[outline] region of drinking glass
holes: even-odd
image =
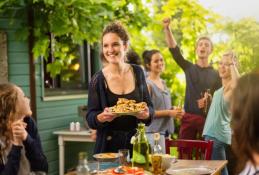
[[[181,97],[179,97],[177,104],[177,109],[182,110],[183,106],[183,98]]]
[[[92,175],[100,173],[99,172],[99,167],[100,169],[99,165],[100,166],[98,161],[88,161],[87,166],[88,164],[89,170],[89,174]]]
[[[129,149],[119,149],[118,153],[119,151],[119,162],[120,166],[127,166],[129,162],[130,158]]]
[[[154,154],[151,156],[152,164],[152,173],[156,175],[161,175],[162,173],[162,155],[160,154]]]
[[[183,102],[182,97],[179,97],[179,100],[177,102],[176,110],[180,112],[183,110]],[[176,116],[178,120],[182,118],[182,116],[177,116],[179,115]]]

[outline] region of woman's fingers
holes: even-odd
[[[25,128],[27,127],[27,124],[22,120],[24,119],[20,119],[15,121],[12,123],[12,126],[19,126]]]
[[[12,129],[13,137],[16,137],[22,140],[25,140],[26,139],[28,134],[26,130],[25,129],[27,125],[27,124],[22,121],[24,120],[17,120],[19,121],[15,121],[12,125]]]
[[[137,114],[136,117],[139,119],[147,119],[149,116],[149,108],[147,107],[145,107],[145,109]]]
[[[99,122],[103,123],[108,121],[109,122],[113,120],[116,116],[116,115],[110,112],[109,108],[105,108],[103,112],[98,115],[97,118]]]
[[[110,121],[114,120],[115,116],[111,116],[107,115],[109,116],[105,116],[105,120],[109,122],[112,122]]]

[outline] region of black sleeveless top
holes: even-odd
[[[90,83],[89,87],[88,100],[88,108],[86,118],[88,123],[90,127],[97,130],[97,137],[95,146],[94,153],[109,152],[118,152],[118,149],[126,148],[132,150],[132,144],[130,144],[130,140],[132,136],[136,133],[137,123],[142,122],[148,126],[151,122],[154,115],[154,111],[152,103],[149,95],[148,90],[146,83],[144,74],[142,68],[136,65],[132,65],[133,70],[136,83],[135,85],[135,89],[130,93],[122,95],[115,94],[110,91],[105,83],[105,78],[102,71],[100,71],[93,76]],[[119,97],[123,97],[136,100],[136,102],[146,102],[148,106],[149,110],[150,117],[146,120],[138,119],[134,116],[121,116],[117,118],[110,122],[106,122],[102,123],[97,121],[97,115],[104,111],[104,107],[110,107],[116,104]]]
[[[116,130],[127,131],[134,129],[137,127],[137,118],[134,116],[124,115],[126,116],[120,116],[114,119],[110,124],[110,129]],[[139,93],[139,89],[136,83],[135,84],[135,89],[131,92],[127,94],[119,95],[114,93],[110,90],[108,86],[107,87],[107,92],[108,106],[110,107],[116,105],[118,98],[125,98],[134,100],[137,102],[141,102],[141,101]]]
[[[126,115],[124,116],[119,116],[109,123],[109,128],[107,140],[106,151],[111,152],[117,152],[119,148],[120,149],[129,149],[130,151],[131,156],[132,154],[132,145],[130,144],[130,140],[133,135],[135,135],[136,131],[137,125],[139,121],[135,116]],[[137,102],[141,102],[140,95],[140,91],[138,85],[137,87],[137,82],[135,82],[135,89],[131,92],[127,94],[123,94],[121,95],[113,93],[109,88],[107,82],[105,82],[106,84],[107,95],[107,102],[109,107],[114,106],[117,102],[119,97],[120,98],[125,98],[134,100]]]

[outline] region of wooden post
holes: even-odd
[[[7,54],[7,36],[5,32],[1,31],[0,32],[0,83],[8,82],[8,71]]]

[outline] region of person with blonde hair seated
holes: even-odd
[[[42,175],[48,172],[48,164],[45,156],[43,152],[41,143],[36,124],[35,123],[31,116],[32,112],[30,108],[30,101],[24,94],[21,88],[15,85],[8,83],[4,84],[0,84],[0,175],[27,175],[33,172],[41,172]]]

